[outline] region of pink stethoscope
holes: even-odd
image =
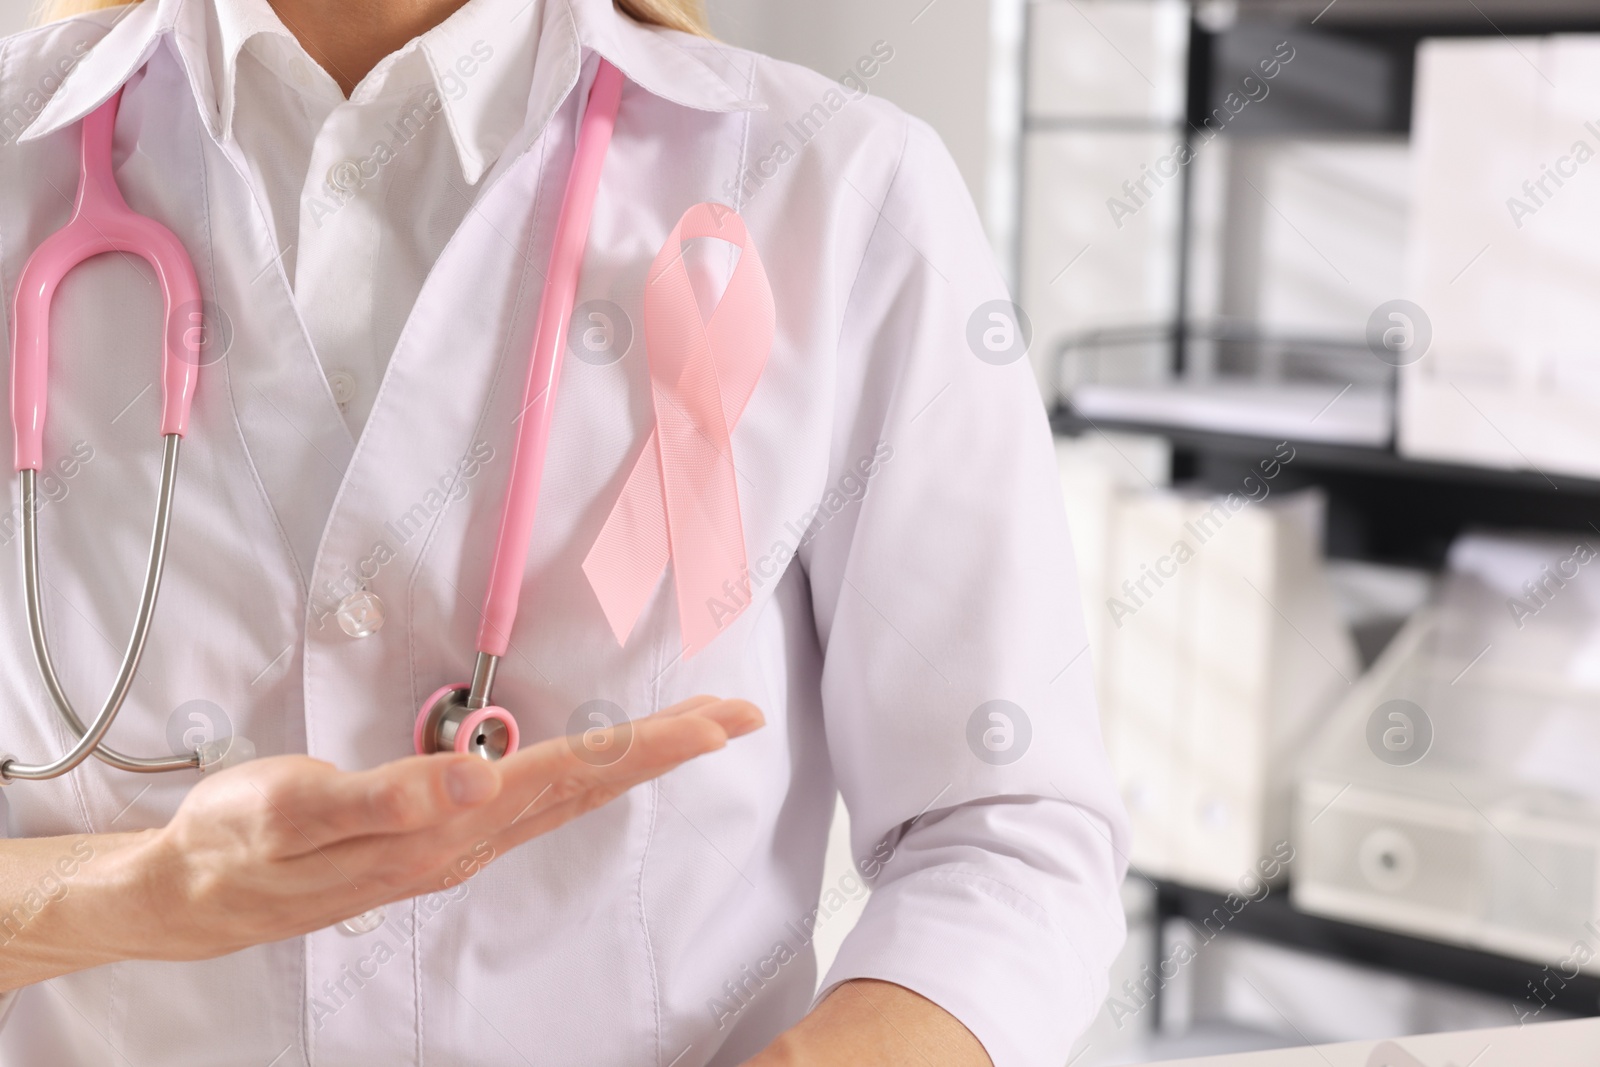
[[[132,685],[147,638],[163,572],[180,443],[186,432],[198,374],[204,326],[197,274],[179,239],[164,226],[129,209],[111,169],[113,136],[121,91],[83,120],[80,182],[72,220],[35,250],[21,274],[13,319],[11,397],[23,519],[24,582],[31,641],[39,671],[56,709],[78,741],[51,763],[27,764],[0,752],[0,782],[51,779],[70,772],[92,754],[112,767],[140,773],[217,768],[238,760],[227,738],[170,758],[135,758],[120,753],[103,742]],[[90,258],[109,251],[140,255],[154,268],[165,302],[161,432],[165,441],[157,511],[137,616],[113,686],[93,721],[86,726],[62,688],[52,663],[43,623],[37,528],[37,476],[42,466],[51,302],[66,273]],[[508,711],[491,703],[497,665],[506,652],[522,586],[570,318],[599,183],[620,105],[624,76],[602,58],[588,98],[552,248],[485,604],[471,683],[441,687],[428,698],[417,717],[412,740],[419,755],[450,750],[496,760],[517,750],[518,724]]]

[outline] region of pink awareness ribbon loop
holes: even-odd
[[[769,358],[775,333],[775,307],[767,274],[741,217],[725,204],[701,203],[686,211],[653,262],[643,293],[644,330],[656,423],[582,567],[620,644],[625,643],[670,560],[673,566],[685,659],[698,653],[742,612],[750,599],[741,592],[746,583],[747,563],[731,437]],[[683,257],[684,240],[714,237],[739,246],[740,257],[722,297],[709,319],[703,320]]]

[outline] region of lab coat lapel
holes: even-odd
[[[354,442],[338,409],[294,302],[272,231],[235,146],[203,138],[206,160],[208,212],[219,243],[233,251],[208,263],[223,326],[232,332],[231,351],[217,366],[225,374],[240,429],[254,465],[254,473],[271,504],[303,580],[309,584],[324,528],[354,450]]]
[[[410,753],[409,718],[428,690],[468,674],[511,457],[511,449],[538,303],[572,139],[564,105],[557,120],[528,152],[500,163],[426,279],[396,346],[323,537],[312,578],[312,618],[308,626],[306,693],[308,707],[336,706],[349,699],[377,702],[394,710],[397,729],[377,735],[346,718],[329,716],[310,724],[310,752],[338,762],[365,765]],[[381,634],[353,643],[326,619],[342,598],[363,586],[380,598],[385,618]],[[385,649],[398,640],[410,650],[411,676],[383,669]],[[439,573],[429,582],[417,582],[424,552]]]
[[[539,297],[581,100],[589,77],[565,4],[547,4],[525,122],[476,188],[457,193],[474,197],[474,205],[430,271],[402,330],[323,536],[312,570],[305,680],[307,707],[334,706],[348,698],[391,705],[402,727],[428,690],[467,671],[511,456],[511,446]],[[363,764],[409,754],[409,730],[362,734],[332,716],[308,729],[309,751],[336,760]],[[342,598],[363,587],[380,598],[385,615],[384,632],[354,645],[339,630],[333,613]],[[413,670],[408,677],[382,668],[383,649],[404,638]],[[443,582],[417,583],[424,552],[441,561]]]

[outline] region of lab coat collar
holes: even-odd
[[[553,7],[568,6],[579,41],[618,67],[628,80],[661,98],[697,110],[717,112],[764,109],[764,105],[748,96],[748,64],[731,62],[724,55],[731,50],[724,44],[687,34],[641,25],[616,10],[610,0],[545,0]]]
[[[679,33],[643,26],[616,11],[610,0],[544,0],[530,104],[524,115],[492,111],[494,92],[441,93],[449,129],[466,178],[474,185],[512,138],[523,119],[531,115],[542,126],[573,84],[585,50],[596,52],[617,66],[632,82],[662,99],[702,111],[723,112],[761,108],[735,81],[735,64],[722,62],[721,45]],[[219,141],[230,136],[233,99],[231,71],[245,39],[257,32],[273,32],[274,27],[221,20],[209,0],[147,0],[132,6],[83,17],[110,25],[106,34],[85,55],[20,139],[26,141],[46,136],[82,119],[112,96],[139,71],[166,37],[172,37],[208,128]],[[417,40],[440,87],[455,64],[484,34],[486,18],[493,22],[504,18],[489,0],[474,0],[444,23]],[[553,68],[571,77],[539,78],[539,72]],[[555,99],[539,99],[553,90],[560,95]]]
[[[213,127],[223,140],[231,139],[237,91],[237,73],[240,54],[251,39],[258,35],[282,36],[293,40],[293,36],[266,0],[218,0],[212,5],[195,4],[197,8],[210,8],[214,13],[216,26],[215,47],[207,49],[210,69],[214,80],[216,115]]]
[[[183,0],[151,0],[145,3],[80,16],[78,20],[110,26],[104,36],[86,52],[81,60],[64,79],[60,87],[17,140],[26,142],[53,133],[83,118],[107,100],[142,68],[159,45],[163,32],[170,29],[174,10]]]

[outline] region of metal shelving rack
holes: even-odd
[[[1261,901],[1234,913],[1223,895],[1169,881],[1157,881],[1154,912],[1159,928],[1168,920],[1182,920],[1197,928],[1218,913],[1230,916],[1228,931],[1307,952],[1501,997],[1514,1004],[1525,1004],[1529,1013],[1542,1007],[1578,1016],[1600,1016],[1600,977],[1584,973],[1564,980],[1557,988],[1550,988],[1549,972],[1537,963],[1380,929],[1310,915],[1292,908],[1286,893],[1275,891]],[[1547,989],[1550,1000],[1533,1000],[1529,989]],[[1159,1027],[1160,1002],[1158,989],[1154,1016]],[[1155,965],[1159,973],[1161,951],[1158,946]]]
[[[1332,557],[1438,568],[1451,541],[1467,527],[1567,529],[1600,535],[1600,480],[1407,459],[1392,447],[1358,447],[1297,440],[1295,465],[1284,472],[1289,485],[1319,486],[1328,496],[1327,549]],[[1378,45],[1396,57],[1400,88],[1389,119],[1395,133],[1408,133],[1414,48],[1423,37],[1508,35],[1600,31],[1600,4],[1589,0],[1237,0],[1238,20],[1269,20],[1297,32],[1347,35]],[[1516,1004],[1548,974],[1540,965],[1498,954],[1306,914],[1294,908],[1286,891],[1275,891],[1261,905],[1245,910],[1231,928],[1243,935],[1318,955],[1504,997]],[[1270,454],[1277,440],[1158,424],[1087,419],[1063,400],[1051,414],[1057,435],[1120,431],[1163,436],[1173,446],[1173,481],[1221,491],[1233,489],[1261,456]],[[1157,965],[1163,948],[1160,932],[1169,920],[1199,923],[1225,903],[1219,894],[1170,881],[1154,881]],[[1209,112],[1213,64],[1220,37],[1191,18],[1187,82],[1187,118],[1191,124]],[[1180,373],[1186,361],[1191,168],[1185,168],[1176,321],[1149,323],[1149,329],[1170,334],[1171,368]],[[1600,1015],[1600,977],[1582,975],[1566,984],[1550,1007],[1576,1015]],[[1049,127],[1030,116],[1026,90],[1023,95],[1024,131]]]
[[[1467,527],[1558,529],[1600,534],[1600,482],[1551,472],[1515,471],[1407,459],[1395,449],[1295,442],[1298,457],[1289,485],[1316,485],[1328,493],[1329,519],[1326,541],[1329,557],[1438,568],[1451,541]],[[1394,83],[1387,109],[1362,119],[1364,129],[1409,134],[1415,46],[1424,38],[1438,36],[1490,36],[1600,31],[1600,5],[1591,0],[1296,0],[1236,0],[1237,25],[1267,22],[1290,34],[1331,34],[1365,42],[1391,57]],[[1064,399],[1051,415],[1058,434],[1121,430],[1165,436],[1174,446],[1174,480],[1223,491],[1233,488],[1254,460],[1270,453],[1277,440],[1203,431],[1170,425],[1086,419]],[[1201,0],[1191,21],[1187,79],[1187,122],[1191,132],[1213,106],[1214,69],[1224,34],[1207,31],[1200,16]],[[1192,169],[1183,168],[1183,219],[1179,227],[1177,321],[1150,324],[1170,335],[1170,366],[1176,375],[1184,370],[1195,325],[1188,323]]]

